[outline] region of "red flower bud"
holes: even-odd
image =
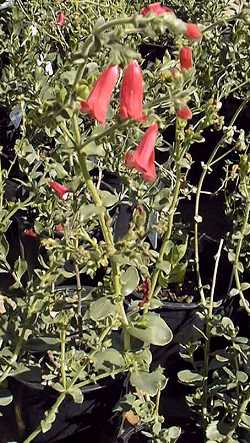
[[[138,121],[146,120],[143,114],[143,97],[144,91],[142,70],[137,61],[131,61],[125,70],[121,87],[120,100],[120,117],[124,119],[132,119]]]
[[[144,180],[146,181],[153,182],[156,178],[155,159],[155,155],[154,148],[156,141],[158,133],[158,125],[155,123],[150,126],[146,131],[135,151],[133,152],[130,151],[126,153],[125,158],[125,163],[127,167],[135,169],[142,174]]]
[[[176,113],[177,117],[184,120],[188,120],[192,119],[192,112],[188,106],[186,105],[184,105],[178,109]]]
[[[186,30],[184,33],[184,34],[188,39],[193,40],[200,40],[202,37],[202,33],[196,24],[191,23],[187,23],[186,26]]]
[[[34,228],[28,228],[24,230],[24,235],[28,237],[34,238],[38,238],[38,234],[35,232]]]
[[[151,4],[149,6],[145,7],[141,10],[141,15],[145,16],[151,13],[153,13],[157,16],[159,16],[165,13],[173,13],[173,10],[170,8],[165,6],[161,6],[161,3],[159,2]]]
[[[110,104],[112,94],[119,77],[119,69],[118,65],[112,65],[105,69],[97,80],[87,100],[80,103],[80,111],[88,113],[101,124],[105,124],[109,106]]]
[[[193,65],[192,54],[192,49],[189,47],[182,47],[179,54],[181,69],[184,70],[188,70],[192,69]]]
[[[65,16],[63,12],[61,11],[57,14],[56,21],[57,25],[58,25],[62,27],[64,26],[65,22]]]
[[[51,181],[49,184],[49,187],[53,190],[54,190],[58,197],[63,200],[66,200],[70,191],[71,190],[67,187],[55,181]]]

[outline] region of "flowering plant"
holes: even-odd
[[[229,125],[224,127],[220,115],[220,100],[230,92],[225,85],[216,94],[205,84],[204,73],[194,69],[204,62],[202,51],[203,37],[208,48],[211,28],[206,19],[202,25],[191,22],[192,17],[179,17],[174,3],[166,6],[156,3],[131,10],[124,8],[121,14],[109,20],[107,14],[98,18],[92,29],[79,27],[80,17],[84,12],[76,1],[74,6],[60,5],[60,12],[46,2],[41,11],[36,0],[28,8],[20,0],[1,19],[11,34],[14,45],[24,47],[25,73],[16,64],[17,48],[10,50],[10,58],[4,66],[2,92],[6,93],[3,105],[11,109],[10,119],[15,129],[14,157],[1,174],[1,272],[10,276],[10,287],[3,293],[1,301],[1,321],[2,339],[0,380],[5,390],[7,377],[39,372],[40,382],[57,392],[56,400],[29,435],[21,425],[22,441],[29,443],[52,429],[63,404],[70,396],[79,405],[84,400],[83,391],[88,386],[121,376],[122,385],[125,375],[129,389],[117,408],[121,422],[121,432],[125,422],[142,425],[147,436],[156,443],[177,441],[181,434],[180,426],[162,427],[164,419],[160,412],[160,397],[167,384],[165,369],[154,364],[152,347],[166,347],[175,338],[167,320],[161,316],[161,309],[172,293],[188,304],[185,283],[191,271],[193,280],[191,299],[198,300],[202,322],[198,343],[185,344],[185,358],[194,364],[195,370],[183,370],[179,375],[180,381],[198,387],[190,403],[203,414],[202,431],[210,441],[223,441],[223,435],[232,440],[240,424],[247,424],[247,406],[250,399],[248,377],[237,379],[238,405],[230,410],[232,417],[231,426],[227,433],[219,426],[224,419],[223,413],[213,413],[214,422],[209,421],[208,379],[211,335],[223,335],[229,342],[227,353],[235,352],[238,377],[242,374],[245,361],[238,361],[242,350],[237,339],[237,332],[222,312],[213,316],[215,283],[223,241],[219,246],[211,290],[203,284],[200,268],[199,203],[203,182],[215,160],[219,148],[226,144],[237,117],[250,100],[245,93],[246,80],[237,85],[237,92],[244,96]],[[240,240],[234,237],[230,244],[236,290],[245,311],[249,313],[249,305],[238,272],[243,272],[240,255],[248,234],[249,204],[249,154],[243,153],[240,160],[239,191],[244,213],[242,226],[239,214]],[[194,143],[203,143],[205,129],[223,129],[223,134],[203,171],[197,188],[187,181],[192,164],[191,147]],[[142,41],[157,38],[170,40],[174,49],[165,52],[164,60],[145,65],[137,48]],[[182,198],[190,199],[197,192],[194,219],[194,249],[187,227],[175,217]],[[9,247],[6,237],[14,215],[19,215],[20,250],[12,265],[8,257]],[[19,167],[15,180],[24,192],[14,203],[5,199],[5,190],[15,164]],[[204,370],[198,367],[193,354],[200,345],[204,353]],[[245,33],[246,12],[245,7],[237,14],[236,25]],[[51,33],[41,33],[47,13],[53,21]],[[119,225],[124,209],[129,212],[126,229],[120,232]],[[27,29],[20,31],[20,14],[27,24]],[[13,399],[4,390],[3,403]],[[65,288],[65,283],[74,281],[74,289]],[[229,143],[236,143],[236,128]],[[246,144],[245,135],[241,133],[241,145]],[[115,176],[115,185],[106,180]],[[30,54],[37,62],[31,64]],[[33,258],[28,256],[32,246]],[[39,47],[44,49],[38,58]],[[169,139],[163,136],[169,130]]]

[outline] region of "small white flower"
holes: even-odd
[[[37,65],[40,66],[43,64],[44,60],[44,57],[41,53],[39,57],[37,60]]]
[[[31,32],[32,36],[36,36],[38,32],[38,30],[36,26],[34,25],[32,25],[31,28]]]
[[[45,67],[45,71],[49,76],[53,75],[53,70],[51,62],[47,62]]]

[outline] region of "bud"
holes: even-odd
[[[183,105],[178,109],[176,113],[177,117],[178,117],[183,120],[188,120],[192,119],[192,112],[188,106],[189,105]]]
[[[179,56],[181,68],[183,70],[188,70],[192,69],[193,65],[192,54],[192,49],[189,47],[183,47],[180,49]]]
[[[202,37],[202,33],[196,24],[190,23],[186,23],[186,29],[184,33],[185,37],[186,37],[191,40],[200,40]]]

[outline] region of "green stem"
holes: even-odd
[[[240,255],[246,230],[248,223],[250,212],[250,196],[248,196],[248,198],[245,209],[242,226],[240,232],[238,243],[236,249],[235,259],[233,267],[233,271],[237,289],[238,289],[240,296],[242,304],[249,316],[250,314],[250,310],[249,305],[244,296],[241,286],[238,269],[240,259]]]
[[[67,384],[66,376],[65,363],[65,357],[66,339],[66,331],[64,327],[61,331],[61,338],[60,336],[61,342],[61,370],[62,384],[65,390],[66,390]]]
[[[0,378],[0,384],[9,376],[12,370],[13,363],[14,364],[15,364],[20,353],[22,348],[26,330],[29,328],[30,324],[30,320],[28,317],[27,319],[24,326],[23,325],[22,331],[19,337],[18,338],[17,342],[13,355],[8,363],[8,366],[5,371]]]
[[[221,256],[222,248],[224,240],[221,240],[219,246],[218,251],[216,255],[216,259],[214,269],[212,284],[211,289],[209,306],[206,318],[206,339],[204,347],[204,360],[203,383],[203,388],[202,407],[202,411],[203,429],[205,430],[207,425],[208,417],[207,411],[208,395],[208,383],[209,361],[210,350],[211,334],[211,322],[213,317],[214,297],[215,288],[217,277],[219,262]]]
[[[118,25],[128,24],[134,22],[134,17],[124,17],[126,18],[115,19],[110,21],[95,29],[91,35],[87,38],[82,51],[82,57],[84,58],[84,62],[79,65],[73,85],[73,89],[74,91],[76,84],[81,80],[85,70],[86,65],[86,61],[88,57],[90,51],[92,47],[95,43],[95,36],[98,36],[108,29]]]
[[[195,255],[195,264],[197,277],[198,287],[200,293],[202,305],[206,306],[206,301],[202,282],[200,273],[199,256],[199,225],[200,221],[199,217],[200,201],[201,193],[204,181],[206,177],[207,173],[213,162],[216,155],[220,148],[223,144],[225,139],[226,139],[228,130],[223,134],[223,135],[216,145],[213,151],[210,156],[206,165],[203,169],[198,185],[196,194],[195,211],[194,222],[195,220],[194,231]],[[229,124],[228,129],[231,128],[234,124],[239,115],[245,107],[249,100],[248,96],[239,106],[233,116]]]
[[[94,384],[93,383],[106,378],[110,376],[110,373],[104,373],[106,374],[102,374],[95,377],[94,380],[86,380],[79,383],[75,385],[75,388],[79,388],[79,389],[84,387],[90,384]],[[112,375],[116,375],[122,372],[124,372],[124,368],[119,368],[121,369],[114,370],[112,371]]]
[[[145,305],[146,311],[151,300],[155,294],[155,292],[160,272],[157,266],[163,259],[166,252],[167,246],[172,234],[174,216],[178,205],[180,189],[181,185],[181,161],[187,151],[183,150],[181,155],[181,147],[180,147],[178,134],[179,126],[178,119],[176,125],[176,180],[174,192],[172,202],[168,214],[168,225],[167,230],[164,236],[162,244],[157,261],[155,270],[154,270],[151,282],[151,287],[149,297],[148,296],[149,303]]]
[[[118,300],[121,298],[122,290],[120,280],[120,268],[114,259],[115,249],[112,232],[109,226],[109,221],[107,212],[103,206],[102,201],[89,173],[88,168],[87,170],[86,155],[82,151],[81,141],[79,128],[77,115],[75,114],[73,118],[73,126],[75,138],[75,145],[82,174],[87,188],[96,206],[103,209],[98,216],[100,224],[104,239],[108,247],[112,274],[112,279],[114,286],[115,295]],[[119,301],[117,305],[121,320],[124,326],[128,326],[128,320],[124,309],[123,302]]]
[[[57,412],[59,407],[65,398],[67,394],[74,386],[79,377],[80,373],[84,370],[84,365],[77,373],[73,379],[65,392],[61,393],[52,407],[49,412],[47,416],[48,419]],[[23,443],[29,443],[37,437],[42,431],[41,425],[40,424],[37,428]],[[108,334],[112,326],[108,326],[103,332],[100,337],[100,345],[101,345],[103,341]],[[94,350],[89,357],[90,360],[98,350]],[[94,382],[90,380],[89,380],[84,384],[86,385],[92,383]],[[100,377],[96,377],[96,380],[107,377],[106,373],[105,376]],[[116,374],[115,370],[112,374]],[[118,371],[121,372],[121,370]]]
[[[60,406],[64,400],[66,396],[66,395],[65,391],[58,396],[58,397],[56,401],[48,413],[48,414],[45,419],[46,421],[50,421],[56,413],[57,413]],[[25,439],[23,443],[29,443],[33,441],[42,431],[41,425],[39,425],[32,433],[30,436]]]

